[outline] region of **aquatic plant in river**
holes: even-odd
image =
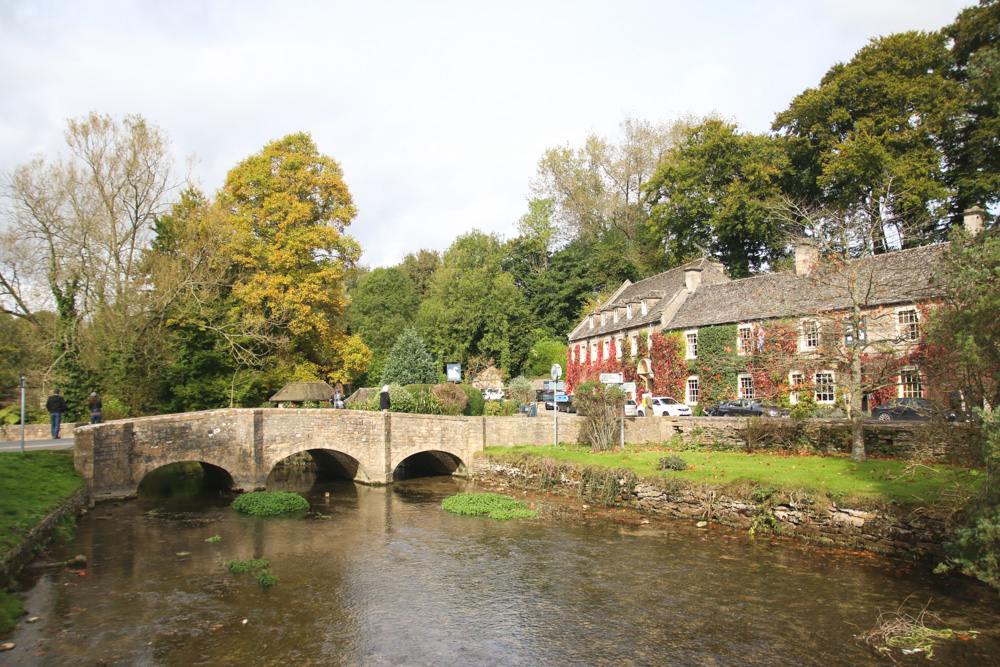
[[[476,516],[487,516],[494,519],[501,520],[516,518],[529,518],[537,516],[537,512],[530,509],[527,504],[502,494],[488,493],[473,494],[469,493],[460,493],[443,500],[442,506],[445,510],[459,515]]]
[[[303,512],[309,510],[309,504],[307,500],[296,493],[284,492],[273,492],[259,491],[243,494],[236,498],[231,505],[235,510],[248,514],[259,516],[275,515],[284,513]]]

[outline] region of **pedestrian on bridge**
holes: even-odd
[[[102,402],[96,392],[91,392],[88,405],[89,405],[91,417],[91,424],[100,424],[102,421]]]
[[[50,415],[50,421],[51,435],[53,439],[60,439],[59,435],[62,418],[62,414],[66,411],[67,407],[65,400],[60,394],[58,387],[51,396],[46,400],[46,408]]]
[[[389,385],[384,385],[381,392],[380,397],[380,411],[386,412],[390,410],[391,405],[389,393]]]

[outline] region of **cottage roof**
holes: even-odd
[[[666,325],[669,330],[792,316],[848,308],[853,305],[847,287],[850,282],[867,292],[862,301],[866,306],[880,306],[921,301],[938,297],[942,292],[941,286],[934,282],[933,275],[947,244],[937,244],[913,249],[897,251],[855,261],[839,269],[822,264],[812,275],[805,277],[790,273],[768,274],[701,287],[688,297]]]
[[[270,397],[269,402],[280,402],[284,401],[295,402],[302,402],[311,401],[320,402],[330,400],[334,394],[334,389],[325,382],[320,381],[318,382],[293,382],[286,385],[276,393]]]
[[[701,268],[701,285],[698,290],[710,285],[728,282],[728,278],[720,265],[705,259],[699,259],[635,283],[626,282],[613,297],[587,315],[568,336],[571,341],[660,323],[663,312],[672,302],[674,297],[685,288],[685,270],[692,268]],[[633,303],[633,318],[621,318],[615,323],[613,317],[607,317],[604,326],[600,322],[600,312],[612,312],[616,307],[623,307],[629,303]],[[634,306],[644,299],[660,299],[656,304],[649,304],[646,316]],[[589,316],[596,313],[594,328],[589,328]]]

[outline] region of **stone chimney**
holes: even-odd
[[[974,236],[978,234],[983,228],[983,217],[985,210],[978,206],[967,209],[964,213],[964,228],[969,235]]]
[[[685,269],[685,287],[689,293],[694,293],[700,285],[702,280],[702,270],[701,266],[694,266]]]
[[[796,275],[801,276],[807,276],[818,261],[819,257],[818,249],[813,239],[806,237],[801,237],[795,241],[795,265]]]

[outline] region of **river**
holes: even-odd
[[[938,647],[933,664],[994,665],[1000,655],[1000,603],[995,592],[964,578],[932,575],[925,567],[871,555],[824,549],[719,527],[700,529],[691,524],[591,506],[577,500],[511,491],[541,511],[537,519],[505,522],[451,515],[441,509],[442,498],[477,486],[448,476],[400,481],[389,487],[367,487],[343,481],[315,481],[311,473],[290,469],[271,486],[301,492],[313,506],[307,517],[258,519],[239,515],[228,507],[231,497],[201,487],[201,478],[187,474],[149,481],[138,500],[101,503],[80,519],[75,537],[57,557],[87,556],[86,570],[35,571],[26,603],[37,623],[22,623],[13,639],[18,647],[0,656],[2,665],[723,665],[873,665],[887,662],[852,642],[853,635],[872,627],[879,612],[896,610],[905,600],[914,614],[926,603],[947,628],[984,631],[979,637]],[[265,591],[250,574],[232,575],[221,566],[225,559],[266,558],[279,583]],[[928,664],[921,656],[909,656],[906,664]]]

